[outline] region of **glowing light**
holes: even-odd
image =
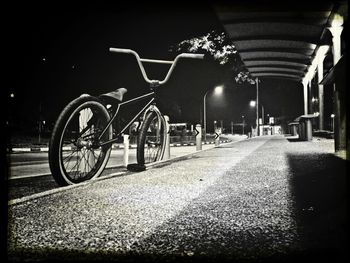
[[[250,102],[250,106],[253,107],[257,106],[256,105],[256,101],[255,100],[251,100]]]
[[[214,91],[215,95],[219,95],[223,93],[223,86],[218,86],[216,87],[215,87]]]

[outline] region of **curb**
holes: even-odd
[[[27,196],[15,199],[9,200],[8,202],[8,206],[11,206],[35,199],[54,194],[69,190],[69,189],[81,187],[94,182],[111,178],[117,175],[119,176],[128,173],[128,169],[127,171],[125,167],[125,170],[120,172],[113,173],[108,175],[96,178],[96,179],[77,184],[60,187]],[[152,169],[150,168],[156,167],[165,163],[177,161],[200,152],[207,151],[220,146],[214,146],[213,148],[203,149],[195,152],[189,153],[169,159],[156,162],[147,165],[147,168]],[[219,143],[237,143],[242,140],[235,141],[229,140],[224,140]],[[113,169],[117,167],[111,166],[105,169]],[[205,143],[208,144],[214,144],[215,142],[211,143]],[[19,177],[15,179],[20,179]],[[42,174],[45,175],[47,174]]]
[[[26,148],[22,147],[23,148],[19,147],[17,148],[7,149],[6,153],[14,153],[33,152],[48,152],[49,148],[47,147],[30,147]],[[192,146],[194,146],[197,144],[193,143],[172,143],[171,142],[170,147]],[[122,145],[113,145],[111,150],[116,149],[124,149],[124,146]],[[129,145],[129,149],[136,149],[137,147],[136,143],[131,145]],[[222,143],[227,143],[233,141],[231,140],[223,140],[219,142]],[[202,145],[207,144],[215,144],[215,142],[202,142]],[[66,151],[72,150],[72,147],[64,147],[64,150],[68,150]]]

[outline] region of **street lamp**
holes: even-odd
[[[212,91],[208,89],[204,96],[203,101],[203,125],[204,137],[204,141],[206,141],[206,131],[207,133],[206,124],[206,98],[209,91]],[[223,86],[218,86],[214,88],[214,93],[215,95],[219,95],[222,94],[223,90]]]
[[[259,131],[259,115],[257,103],[255,100],[251,100],[250,102],[250,106],[253,107],[257,107],[257,115],[256,119],[257,127],[257,132],[259,135],[258,129]],[[264,107],[260,102],[260,105],[262,109],[262,125],[264,125]]]

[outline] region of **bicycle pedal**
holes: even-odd
[[[144,171],[146,170],[146,166],[145,165],[141,165],[136,163],[132,164],[127,165],[127,170],[135,172],[139,172]]]

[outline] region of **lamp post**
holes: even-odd
[[[260,135],[259,128],[259,116],[258,105],[256,101],[252,100],[250,102],[250,106],[252,107],[256,107],[256,114],[257,118],[256,116],[257,130],[257,134]],[[264,107],[261,103],[260,105],[262,110],[262,125],[264,125]]]
[[[262,104],[261,103],[262,113],[262,124],[264,127],[264,108]]]
[[[203,124],[204,138],[205,143],[206,141],[207,126],[206,123],[206,98],[209,91],[211,91],[212,90],[207,90],[207,91],[204,96],[203,99]],[[214,88],[214,93],[217,94],[217,95],[222,93],[223,91],[223,86],[218,86]]]

